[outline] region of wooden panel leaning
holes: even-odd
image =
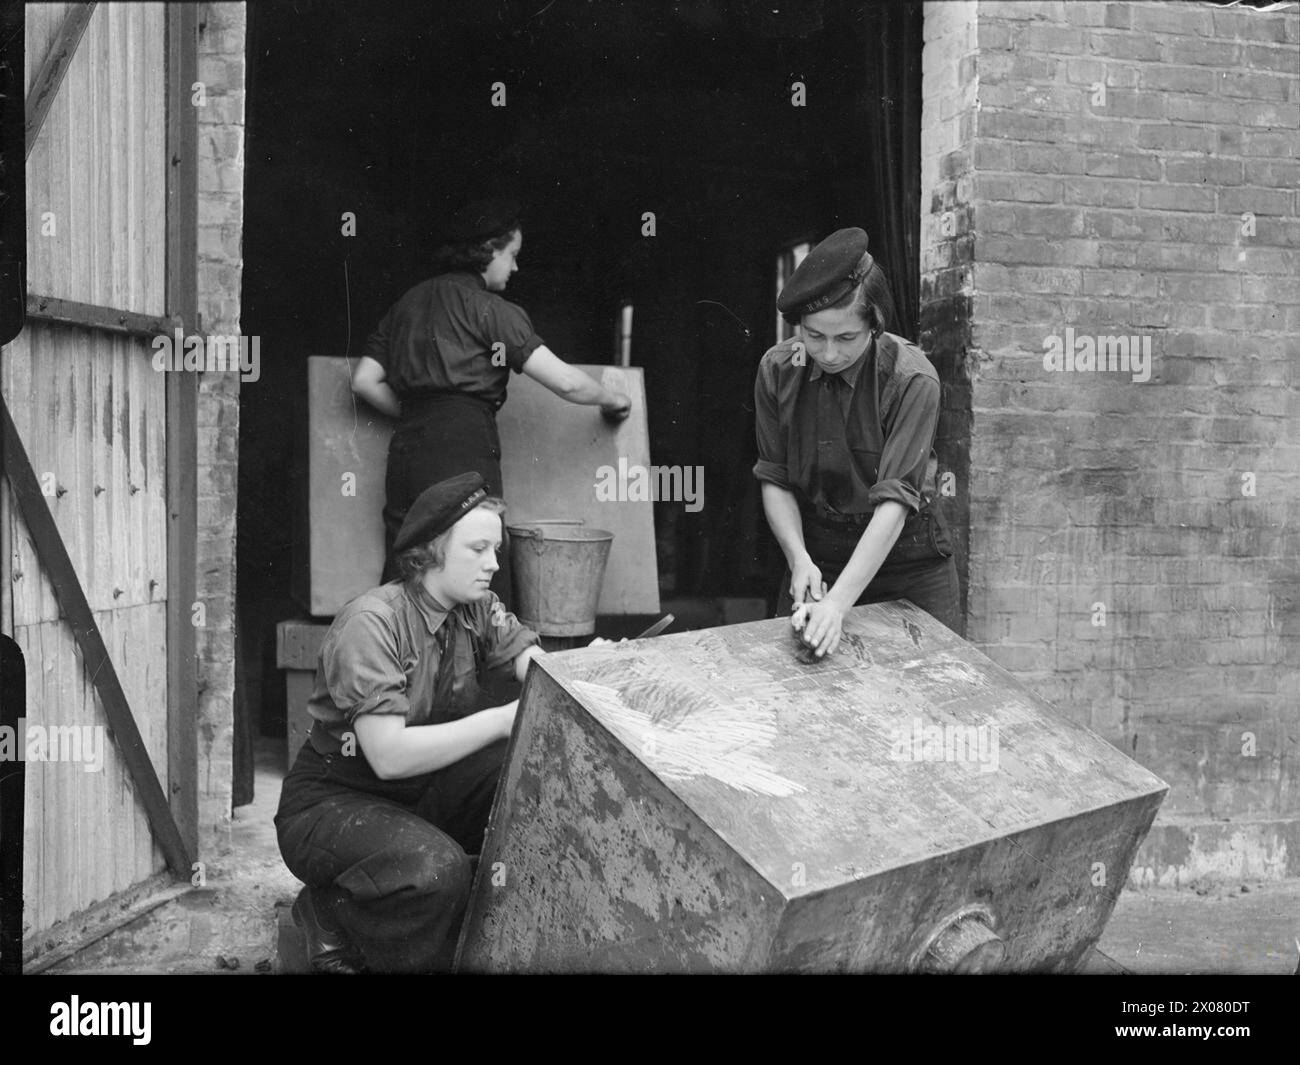
[[[614,533],[597,609],[599,615],[653,614],[659,611],[658,576],[654,534],[653,494],[663,492],[658,468],[651,466],[643,369],[578,364],[578,368],[611,390],[626,393],[632,401],[630,417],[616,426],[607,423],[596,408],[570,405],[523,375],[510,379],[510,398],[498,415],[501,441],[503,489],[508,506],[507,523],[514,525],[546,519],[581,519],[589,526]],[[669,471],[668,486],[681,488],[681,470]]]
[[[464,971],[1070,971],[1100,938],[1137,849],[1168,789],[1163,782],[1092,732],[1056,712],[979,651],[910,603],[892,602],[850,610],[842,644],[830,660],[798,662],[788,620],[770,620],[550,655],[530,668],[457,956]]]
[[[597,408],[569,405],[523,375],[511,376],[508,401],[498,414],[507,522],[574,517],[615,534],[598,607],[600,615],[651,614],[659,609],[651,481],[658,485],[657,471],[650,464],[643,371],[596,366],[576,367],[632,398],[632,414],[617,427],[604,421]],[[298,460],[308,497],[295,529],[294,596],[314,617],[331,617],[353,598],[379,584],[383,568],[385,475],[393,422],[350,392],[350,361],[341,357],[314,356],[308,359],[307,442]],[[609,491],[598,494],[598,479]]]

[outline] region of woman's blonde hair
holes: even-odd
[[[408,584],[417,584],[429,569],[440,569],[446,564],[446,548],[454,525],[428,542],[411,547],[400,553],[395,560],[400,578]],[[473,510],[485,508],[499,515],[505,514],[506,503],[498,497],[487,496]]]

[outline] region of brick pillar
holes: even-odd
[[[233,743],[235,550],[240,377],[236,372],[203,373],[198,396],[198,505],[197,594],[206,607],[206,625],[197,630],[198,680],[198,750],[200,853],[206,857],[225,849],[230,841]],[[206,104],[198,110],[198,307],[204,333],[236,336],[240,331],[240,290],[242,271],[244,96],[245,84],[245,4],[224,2],[200,4],[198,78],[204,85]]]
[[[943,393],[938,439],[940,508],[953,536],[961,586],[963,618],[968,611],[970,527],[971,376],[967,361],[971,353],[973,242],[970,205],[972,167],[970,150],[976,111],[976,0],[927,4],[924,17],[922,65],[922,142],[919,342],[940,369]]]
[[[1300,788],[1296,788],[1300,703],[1300,444],[1296,440],[1300,240],[1296,190],[1300,182],[1300,88],[1295,59],[1300,13],[1197,4],[968,2],[925,5],[922,220],[923,344],[958,369],[944,414],[945,464],[955,473],[968,553],[968,637],[1061,710],[1098,731],[1169,781],[1172,791],[1134,870],[1143,883],[1300,875]],[[1044,364],[1053,344],[1086,353],[1083,337],[1119,350],[1119,336],[1151,347],[1149,372],[1058,370]]]

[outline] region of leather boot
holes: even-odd
[[[303,887],[291,908],[291,915],[296,926],[304,933],[310,963],[314,971],[327,974],[357,974],[365,971],[363,962],[344,934],[340,931],[322,924],[316,903],[322,892],[311,887]]]

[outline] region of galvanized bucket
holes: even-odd
[[[586,527],[581,519],[537,520],[509,527],[515,596],[515,612],[523,624],[544,636],[579,636],[593,634],[602,582],[613,538],[610,531]]]

